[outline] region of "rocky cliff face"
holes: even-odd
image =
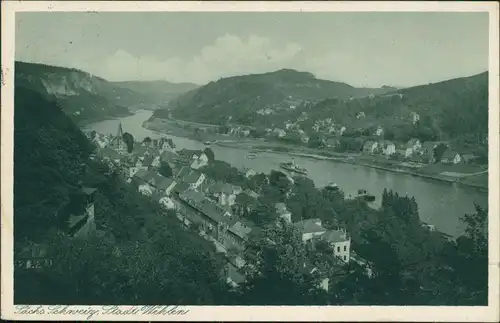
[[[80,73],[72,71],[66,75],[62,74],[52,73],[48,73],[43,76],[40,80],[45,88],[48,94],[58,96],[69,96],[78,95],[80,91],[84,91],[88,92],[92,94],[97,94],[94,84],[96,80],[86,73]]]
[[[141,96],[128,89],[123,89],[115,86],[103,79],[93,76],[88,73],[78,70],[30,63],[16,62],[15,67],[15,76],[16,86],[22,86],[33,90],[57,102],[64,112],[76,122],[87,122],[119,116],[123,116],[131,114],[129,108],[133,109],[141,100]]]

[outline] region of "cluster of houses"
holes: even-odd
[[[387,156],[397,155],[403,159],[420,163],[434,163],[439,162],[445,164],[472,163],[477,157],[472,154],[462,154],[452,149],[447,142],[437,142],[427,141],[422,144],[419,139],[411,139],[405,144],[397,145],[389,140],[379,140],[381,141],[369,140],[365,141],[363,145],[363,152],[369,154],[381,154]],[[437,148],[441,145],[440,149]]]
[[[199,169],[208,163],[208,157],[201,151],[174,151],[172,143],[164,139],[154,139],[149,142],[137,143],[132,152],[127,152],[127,146],[122,137],[123,131],[120,125],[116,136],[109,139],[104,147],[98,146],[98,154],[102,161],[106,161],[111,168],[118,171],[142,194],[150,197],[166,208],[174,210],[178,219],[187,227],[197,230],[199,234],[215,244],[217,250],[226,254],[229,260],[226,273],[228,283],[236,285],[245,280],[241,270],[245,263],[242,253],[252,233],[260,230],[255,224],[242,215],[251,212],[251,206],[238,205],[236,201],[239,194],[244,194],[246,199],[257,199],[260,194],[229,183],[219,182],[209,179]],[[322,227],[320,219],[310,219],[292,223],[292,218],[284,203],[277,203],[275,207],[278,218],[288,225],[292,225],[300,231],[304,244],[314,247],[317,241],[322,240],[330,246],[333,256],[346,263],[350,262],[350,239],[346,232],[341,230],[328,230]],[[68,234],[73,237],[87,237],[93,234],[103,234],[96,229],[94,214],[94,199],[96,188],[83,188],[80,196],[62,211],[68,212]],[[31,252],[24,252],[28,256],[20,259],[19,265],[29,268],[41,267],[47,260],[45,249],[34,246]],[[161,162],[167,162],[171,167],[171,174],[160,175]],[[241,169],[240,171],[247,179],[257,173],[250,169]],[[304,264],[304,271],[318,272],[318,268],[309,264]],[[325,273],[321,284],[322,288],[328,289],[328,278]],[[90,136],[95,141],[104,142],[101,136],[94,133]]]
[[[215,244],[218,250],[227,254],[230,260],[227,271],[229,281],[232,285],[239,283],[238,274],[244,263],[242,256],[243,251],[252,231],[259,231],[258,227],[245,217],[240,216],[244,213],[248,214],[252,209],[242,210],[242,206],[236,203],[238,195],[243,194],[249,199],[256,199],[260,195],[250,190],[245,190],[238,186],[229,183],[219,182],[209,179],[199,169],[208,164],[208,158],[203,152],[195,151],[176,151],[164,140],[157,140],[134,148],[133,152],[129,154],[125,153],[126,149],[119,136],[122,131],[120,126],[117,136],[110,140],[109,145],[101,150],[105,152],[101,157],[114,167],[119,167],[129,183],[135,185],[140,193],[150,196],[166,208],[175,210],[178,218],[187,226],[198,230],[199,234]],[[328,243],[332,249],[332,255],[345,262],[349,262],[350,239],[344,231],[336,230],[327,230],[322,228],[319,220],[308,220],[292,223],[291,215],[284,203],[276,203],[277,217],[294,226],[302,233],[302,239],[305,244],[311,244],[320,239]],[[163,162],[168,162],[172,170],[171,176],[163,176],[158,172]],[[240,169],[240,173],[248,178],[257,174],[253,169]],[[319,228],[319,231],[310,232]]]

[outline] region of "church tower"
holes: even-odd
[[[117,134],[116,135],[112,140],[110,144],[111,148],[122,154],[126,152],[127,150],[127,146],[124,140],[123,139],[123,130],[121,122],[120,122],[118,126]]]

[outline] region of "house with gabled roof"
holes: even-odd
[[[366,153],[373,154],[377,148],[378,147],[378,143],[376,141],[370,140],[368,140],[364,142],[363,147],[363,151]]]
[[[242,188],[238,186],[227,183],[217,182],[207,187],[207,193],[218,201],[222,205],[228,205],[230,206],[235,204],[236,196],[242,192]]]
[[[169,196],[172,192],[177,183],[176,182],[175,180],[159,175],[158,174],[155,178],[155,182],[153,184],[156,189],[158,194],[164,196]]]
[[[178,163],[180,158],[180,157],[176,152],[168,150],[166,150],[162,152],[160,156],[160,161],[163,162],[174,163]]]
[[[413,154],[417,152],[419,152],[422,147],[422,145],[419,139],[413,138],[407,142],[405,146],[407,153],[406,152],[407,156],[405,157],[408,157]]]
[[[343,261],[347,263],[350,261],[350,248],[351,240],[348,236],[345,230],[329,230],[322,234],[319,238],[327,243],[333,250],[334,255],[339,258]]]
[[[294,227],[298,229],[302,236],[302,240],[305,244],[309,244],[314,248],[317,241],[321,240],[327,243],[330,247],[334,256],[342,260],[344,262],[348,264],[349,260],[351,239],[348,236],[345,230],[328,230],[323,227],[320,219],[316,218],[317,219],[308,219],[299,221],[294,223]]]
[[[257,174],[256,171],[250,168],[246,168],[246,167],[238,170],[240,174],[241,174],[247,178],[249,178],[256,175]]]
[[[306,219],[293,223],[294,227],[298,229],[302,236],[302,240],[304,243],[310,240],[315,236],[319,236],[325,233],[327,230],[321,226],[321,220],[319,219]]]
[[[462,162],[462,157],[458,152],[451,149],[447,149],[443,154],[441,158],[441,163],[446,164],[457,164]]]
[[[188,175],[184,177],[184,182],[188,183],[191,187],[196,189],[197,188],[202,184],[205,179],[205,175],[199,171],[193,170],[193,171],[188,174]]]
[[[396,147],[394,143],[388,140],[384,140],[380,141],[378,146],[382,153],[387,156],[390,156],[396,153]]]
[[[473,163],[478,157],[473,154],[463,154],[462,157],[462,161],[465,163],[470,164],[468,163]]]

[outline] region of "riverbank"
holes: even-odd
[[[191,127],[185,127],[173,120],[160,120],[157,119],[145,121],[142,126],[149,130],[179,137],[183,137],[201,142],[208,141],[217,142],[214,144],[224,147],[245,150],[250,150],[256,152],[270,152],[319,160],[327,160],[340,163],[352,164],[364,167],[372,168],[394,173],[398,173],[453,184],[458,184],[479,189],[485,193],[488,193],[488,173],[475,176],[443,176],[442,173],[453,173],[453,165],[450,166],[444,165],[440,167],[435,167],[431,165],[421,165],[421,167],[413,167],[408,163],[393,160],[389,160],[382,156],[365,155],[360,153],[341,153],[305,147],[300,147],[274,142],[270,142],[263,139],[243,139],[228,135],[223,135],[211,132],[206,132],[196,135]]]
[[[130,113],[113,116],[104,116],[92,118],[88,118],[84,120],[81,120],[76,123],[77,125],[78,126],[82,128],[93,124],[99,122],[109,120],[114,120],[122,118],[131,116],[135,114],[134,112],[130,112]]]
[[[437,174],[431,174],[419,173],[397,163],[391,163],[387,165],[378,165],[374,163],[375,159],[370,163],[365,162],[361,159],[369,160],[369,157],[358,154],[350,154],[332,153],[333,156],[327,156],[316,154],[299,152],[281,148],[275,148],[271,146],[267,148],[263,148],[263,143],[260,142],[256,143],[260,146],[249,148],[247,144],[242,146],[239,142],[218,142],[217,145],[225,147],[245,150],[250,149],[256,152],[271,152],[281,154],[321,160],[327,160],[335,162],[345,163],[382,170],[395,173],[399,173],[427,179],[451,183],[453,184],[457,183],[463,185],[477,188],[483,190],[487,193],[488,187],[484,185],[474,183],[466,182],[467,178],[451,177],[447,177]]]

